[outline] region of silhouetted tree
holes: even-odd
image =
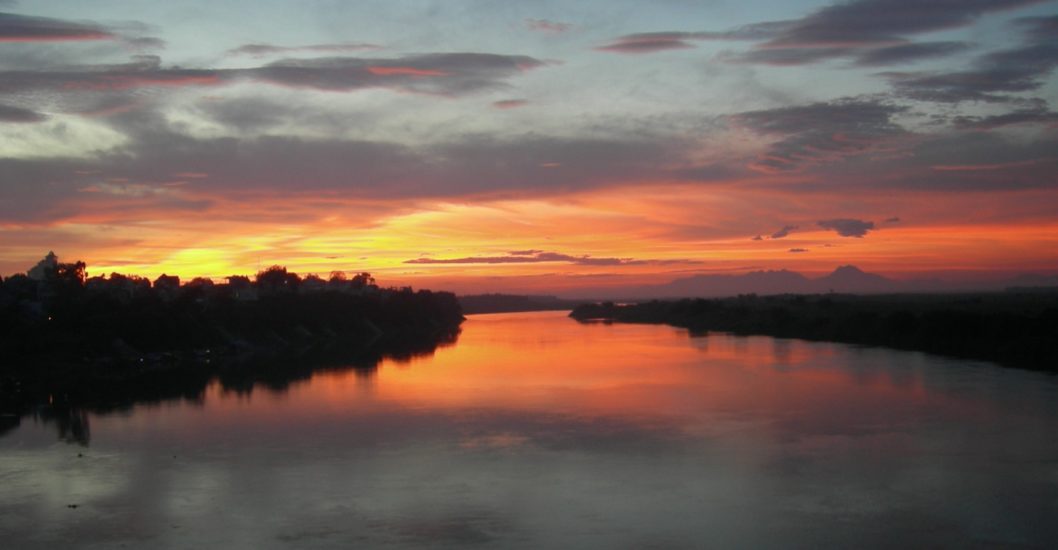
[[[153,283],[153,287],[156,289],[165,289],[172,290],[178,288],[180,285],[180,280],[178,276],[170,276],[162,273]]]
[[[235,287],[242,288],[251,286],[251,281],[247,276],[237,275],[233,275],[226,278],[230,286]]]
[[[37,287],[36,283],[25,274],[16,274],[9,277],[5,282],[5,289],[9,295],[16,299],[25,300],[31,300],[36,298],[36,291]]]
[[[70,263],[61,263],[57,264],[54,277],[61,284],[80,287],[83,287],[87,277],[86,272],[86,263],[81,261]]]
[[[356,289],[361,289],[367,287],[376,286],[375,280],[370,273],[363,272],[355,275],[351,281],[352,287]]]
[[[296,290],[302,280],[296,273],[290,272],[283,266],[274,265],[266,269],[257,273],[255,279],[258,289],[264,292],[273,293],[292,292]]]
[[[206,289],[213,288],[215,284],[212,279],[201,277],[196,277],[189,281],[185,286],[193,288],[199,288]]]

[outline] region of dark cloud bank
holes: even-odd
[[[859,0],[832,4],[797,19],[761,22],[723,31],[642,33],[622,36],[597,49],[620,53],[645,53],[694,47],[692,42],[705,40],[748,41],[756,43],[750,51],[727,56],[730,61],[779,65],[797,65],[844,57],[853,58],[855,64],[869,66],[909,62],[931,57],[948,55],[967,49],[967,44],[956,42],[911,42],[910,36],[969,25],[983,15],[1039,3],[1039,0],[968,0],[956,2],[944,0],[925,0],[910,2],[903,0]]]

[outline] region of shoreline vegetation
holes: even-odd
[[[1058,292],[1025,292],[949,294],[843,295],[839,294],[762,296],[748,295],[727,298],[654,301],[630,304],[595,303],[578,306],[569,315],[580,322],[615,322],[665,324],[689,329],[692,333],[727,332],[742,335],[758,335],[884,347],[923,352],[958,358],[990,361],[1001,365],[1058,373]]]
[[[183,285],[177,277],[162,275],[152,282],[144,278],[113,273],[108,277],[87,277],[84,262],[62,263],[52,253],[27,273],[0,280],[0,410],[0,414],[19,414],[36,403],[60,400],[104,406],[145,398],[194,395],[216,377],[235,389],[260,381],[277,387],[308,376],[317,368],[374,369],[382,358],[410,359],[456,341],[464,316],[454,293],[379,287],[367,272],[349,276],[335,271],[328,280],[312,275],[303,278],[281,266],[272,266],[253,277],[230,276],[224,284],[197,278]]]

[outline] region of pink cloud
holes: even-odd
[[[89,23],[83,23],[44,17],[26,16],[8,13],[0,13],[0,43],[49,42],[59,42],[105,40],[116,39],[115,35],[104,27]]]
[[[525,24],[527,28],[533,31],[555,34],[566,32],[571,28],[571,24],[541,19],[534,19],[530,18],[525,20]]]
[[[660,33],[656,34],[632,35],[619,38],[611,43],[594,49],[601,51],[626,54],[645,54],[668,50],[693,48],[694,46],[686,41],[681,37]]]
[[[493,102],[493,107],[500,109],[511,109],[523,107],[529,103],[529,101],[524,99],[507,99]]]

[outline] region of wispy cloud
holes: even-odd
[[[749,129],[757,133],[778,138],[752,167],[765,172],[786,171],[862,153],[906,132],[891,119],[907,108],[870,99],[852,99],[740,113],[727,118],[732,124]]]
[[[625,54],[644,54],[667,50],[686,49],[695,47],[688,41],[695,39],[695,33],[665,32],[658,33],[645,33],[622,36],[607,44],[597,47],[595,50]]]
[[[0,122],[15,123],[31,123],[44,121],[48,118],[44,115],[28,109],[0,104]]]
[[[931,0],[908,2],[901,0],[855,0],[826,6],[798,19],[759,22],[723,31],[685,32],[659,32],[624,35],[597,49],[621,53],[651,53],[665,50],[693,48],[693,42],[706,40],[749,41],[756,43],[750,51],[726,54],[723,59],[735,62],[781,65],[800,65],[845,57],[853,58],[856,64],[867,66],[888,65],[947,55],[965,50],[968,45],[956,42],[911,42],[910,36],[969,25],[984,14],[1031,5],[1041,0],[969,0],[958,2]]]
[[[771,235],[771,239],[779,239],[787,237],[793,230],[797,229],[797,226],[790,225],[786,225]]]
[[[51,90],[64,92],[114,90],[164,86],[212,86],[241,81],[254,81],[283,86],[341,92],[372,88],[385,88],[444,95],[457,95],[500,86],[507,78],[546,64],[531,57],[478,53],[443,53],[386,58],[335,57],[279,60],[260,67],[245,69],[192,69],[162,66],[156,56],[142,56],[127,64],[107,66],[91,66],[55,71],[0,71],[0,92]]]
[[[543,19],[534,19],[530,18],[525,20],[525,24],[528,29],[534,31],[552,34],[557,34],[566,32],[570,30],[571,25],[567,23],[554,21]]]
[[[513,109],[522,107],[528,105],[529,101],[525,99],[508,99],[506,100],[502,100],[496,101],[492,103],[493,107],[500,109]]]
[[[523,251],[513,251],[501,256],[477,256],[443,259],[424,257],[406,260],[404,264],[434,264],[441,265],[464,264],[520,264],[556,262],[590,266],[654,265],[671,265],[694,264],[701,263],[697,260],[681,259],[659,260],[607,257],[594,257],[587,255],[577,256],[554,252],[547,252],[536,250],[527,250]]]
[[[0,13],[0,42],[54,42],[104,40],[116,39],[117,35],[110,29],[99,24],[69,21],[51,18],[27,16],[8,13]]]
[[[969,70],[940,72],[892,72],[882,73],[890,82],[898,93],[913,99],[940,102],[982,101],[989,102],[1006,102],[1012,99],[1005,94],[1037,90],[1043,85],[1045,77],[1058,67],[1058,42],[1054,38],[1058,33],[1058,16],[1020,18],[1014,23],[1022,32],[1024,41],[1022,45],[985,54],[977,58]]]
[[[995,171],[1034,165],[1042,161],[1040,160],[1029,160],[1003,163],[983,164],[938,165],[930,167],[934,170],[944,172],[967,172],[990,171]]]
[[[381,49],[379,45],[367,43],[339,43],[317,44],[298,46],[282,46],[265,43],[250,43],[228,50],[228,55],[247,55],[257,57],[294,53],[308,52],[317,53],[340,53],[356,51]]]

